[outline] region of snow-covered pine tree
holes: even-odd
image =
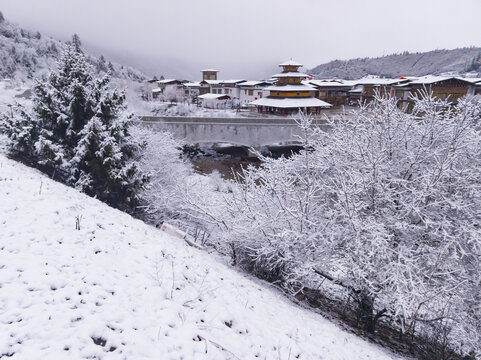
[[[11,152],[41,166],[43,170],[53,174],[70,185],[74,186],[115,206],[134,205],[137,200],[137,196],[147,179],[137,168],[133,159],[139,155],[142,145],[133,139],[129,132],[132,116],[126,115],[125,96],[122,91],[109,89],[109,76],[94,80],[92,66],[88,64],[83,53],[78,53],[73,45],[67,45],[58,63],[58,69],[46,78],[39,80],[33,88],[33,108],[31,112],[19,105],[15,106],[16,116],[7,120],[7,133],[11,139],[10,148]]]
[[[77,34],[74,34],[72,37],[72,41],[71,41],[73,46],[74,46],[75,51],[79,53],[82,53],[81,46],[82,44],[80,38]]]
[[[98,61],[97,65],[97,69],[99,73],[102,72],[107,72],[108,70],[106,61],[103,55],[101,55]]]

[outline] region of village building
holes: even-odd
[[[154,99],[154,90],[158,89],[157,79],[155,78],[146,81],[143,86],[142,93],[142,98],[144,98],[144,100],[150,101]],[[160,92],[161,91],[157,91],[156,90],[155,94],[157,97]]]
[[[238,87],[246,81],[247,80],[240,79],[242,80],[223,80],[221,83],[224,91],[222,92],[227,95],[228,95],[233,99],[240,99],[240,87]]]
[[[202,107],[214,109],[225,109],[231,106],[231,101],[230,103],[231,98],[229,95],[223,94],[206,93],[206,94],[199,95],[198,98]]]
[[[411,81],[408,77],[401,77],[392,79],[386,78],[367,77],[361,79],[352,81],[353,86],[348,92],[348,97],[345,101],[350,104],[361,102],[369,102],[374,99],[375,93],[379,93],[381,95],[394,95],[394,86],[401,84],[405,84]]]
[[[481,96],[481,78],[469,76],[465,77],[450,76],[436,76],[430,75],[418,78],[410,77],[401,77],[393,79],[374,77],[368,77],[357,80],[329,79],[313,80],[309,75],[298,71],[302,65],[291,60],[279,65],[283,69],[280,73],[273,75],[270,80],[248,81],[242,79],[222,80],[218,79],[219,70],[209,69],[202,70],[202,80],[197,82],[189,82],[177,79],[149,80],[145,84],[142,97],[146,100],[158,99],[162,101],[182,101],[189,100],[210,108],[225,108],[228,104],[231,108],[249,105],[255,106],[259,112],[275,113],[284,115],[301,110],[312,113],[319,113],[321,109],[333,106],[353,105],[359,102],[371,102],[377,92],[396,97],[400,108],[410,111],[412,102],[412,96],[419,96],[425,90],[440,98],[447,98],[455,104],[460,97],[472,95]]]
[[[247,105],[253,101],[263,98],[269,95],[269,91],[264,89],[273,85],[273,82],[263,81],[246,81],[238,84],[240,105]]]
[[[191,101],[195,101],[200,94],[200,89],[201,87],[200,82],[188,82],[183,84],[184,88],[185,98]]]
[[[308,83],[316,88],[318,92],[318,98],[334,106],[340,106],[345,105],[349,97],[349,92],[353,86],[352,82],[344,80],[309,80]]]
[[[464,77],[458,79],[463,80],[468,82],[472,85],[470,85],[468,90],[467,95],[481,95],[481,78],[477,77]]]
[[[317,98],[318,94],[316,88],[302,81],[310,77],[309,75],[299,72],[298,69],[304,65],[291,60],[278,65],[284,69],[281,73],[271,76],[276,80],[275,84],[264,89],[269,92],[269,96],[252,101],[251,104],[256,106],[259,112],[274,113],[285,115],[301,110],[307,113],[319,113],[322,108],[330,108],[332,105]]]
[[[223,88],[222,81],[220,80],[203,80],[200,82],[201,88],[201,92],[200,90],[201,95],[208,93],[217,94],[222,94],[223,92]]]
[[[202,76],[202,80],[218,80],[218,74],[219,70],[211,69],[203,69],[202,71],[201,69]]]
[[[162,80],[148,81],[152,90],[150,91],[152,99],[158,99],[162,101],[175,101],[179,102],[184,101],[185,97],[184,83],[186,82],[185,80],[171,79],[166,79]]]
[[[475,84],[474,94],[476,95],[480,95],[481,97],[481,80]]]
[[[411,93],[418,96],[425,90],[429,92],[432,92],[433,96],[443,99],[449,98],[450,101],[455,102],[461,97],[468,95],[474,95],[474,85],[466,79],[457,77],[427,76],[416,79],[410,82],[411,89]]]

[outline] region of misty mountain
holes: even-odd
[[[476,72],[481,75],[481,48],[477,47],[470,47],[468,48],[460,48],[452,50],[437,50],[426,52],[421,52],[411,53],[407,52],[374,58],[360,58],[348,60],[335,60],[315,67],[308,72],[312,74],[317,78],[333,78],[356,79],[369,75],[377,75],[383,77],[416,76],[421,76],[431,74],[438,75],[444,73],[457,73]]]
[[[33,32],[22,28],[17,25],[6,20],[0,11],[0,78],[13,78],[19,81],[25,81],[44,74],[54,67],[65,43],[59,40],[44,36],[39,32]],[[110,71],[114,79],[119,79],[133,81],[143,81],[146,77],[142,72],[134,68],[109,61],[103,56],[92,56],[83,49],[89,62],[100,75]]]

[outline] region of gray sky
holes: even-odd
[[[222,78],[261,78],[277,71],[276,64],[290,58],[297,60],[309,68],[331,60],[383,55],[406,50],[414,52],[468,46],[481,46],[481,0],[336,0],[332,1],[314,0],[49,0],[0,0],[0,9],[8,19],[30,29],[65,40],[75,33],[79,35],[85,46],[115,60],[130,64],[151,74],[195,79],[200,77],[199,69],[207,67],[220,69]]]

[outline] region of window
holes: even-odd
[[[249,90],[248,92],[249,96],[253,96],[253,90]]]

